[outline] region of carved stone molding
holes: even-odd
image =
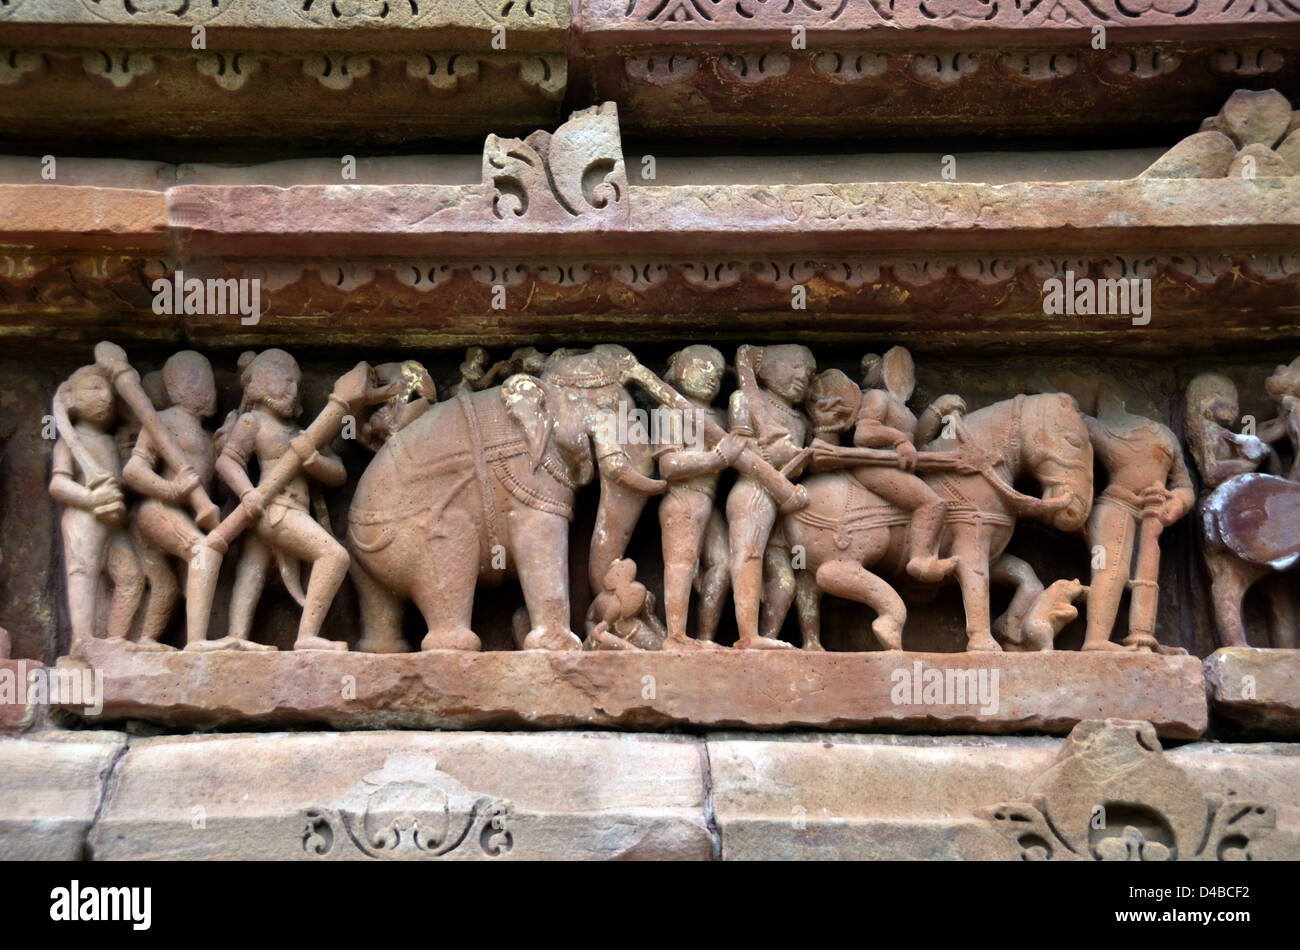
[[[1031,786],[1024,801],[1007,802],[982,811],[980,816],[1019,847],[1023,860],[1161,861],[1180,860],[1250,860],[1252,849],[1277,823],[1273,805],[1204,794],[1184,771],[1165,757],[1151,723],[1109,719],[1081,723],[1072,731],[1055,763]]]
[[[380,770],[368,774],[339,801],[315,805],[303,810],[302,850],[312,857],[348,860],[362,858],[394,860],[436,859],[455,855],[463,849],[498,858],[513,849],[510,802],[472,792],[438,767],[433,757],[395,753],[390,755]]]

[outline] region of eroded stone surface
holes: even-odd
[[[1249,647],[1228,647],[1217,650],[1203,661],[1214,712],[1247,728],[1300,736],[1300,651],[1291,649],[1261,649]]]
[[[91,844],[97,859],[521,859],[709,859],[713,845],[705,816],[702,748],[699,742],[668,737],[573,734],[324,734],[162,738],[134,742],[120,764]]]
[[[438,650],[419,654],[295,653],[154,654],[126,653],[96,640],[83,655],[104,677],[104,721],[134,718],[187,727],[324,723],[337,728],[617,727],[648,730],[673,725],[775,729],[803,727],[897,731],[943,730],[988,733],[1039,731],[1065,733],[1081,720],[1110,716],[1150,719],[1163,736],[1193,738],[1205,732],[1207,715],[1200,662],[1194,657],[1059,652],[1044,654],[910,654],[881,652],[835,653],[720,651],[689,655],[527,651],[472,654]]]
[[[712,794],[724,859],[1093,859],[1235,859],[1246,846],[1252,859],[1293,859],[1300,851],[1300,799],[1295,791],[1300,759],[1289,746],[1232,746],[1200,742],[1162,753],[1144,723],[1091,722],[1079,726],[1068,740],[852,736],[764,739],[716,735],[709,743]],[[1068,845],[1042,822],[1018,821],[1010,834],[1003,833],[1012,804],[1028,816],[1040,806],[1070,826]],[[1216,821],[1213,854],[1202,847],[1207,823]],[[1095,824],[1094,807],[1104,808],[1104,827],[1081,832]],[[1164,840],[1186,844],[1184,851],[1162,849]],[[1125,807],[1136,799],[1147,809],[1132,814]]]
[[[103,782],[126,740],[122,734],[110,732],[65,733],[46,732],[24,738],[0,738],[0,858],[7,860],[71,860],[83,857],[85,836],[100,804]]]

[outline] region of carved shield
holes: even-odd
[[[1205,502],[1205,515],[1213,524],[1222,543],[1242,560],[1280,570],[1291,566],[1300,555],[1300,484],[1280,477],[1257,473],[1248,473],[1231,478],[1214,491]]]

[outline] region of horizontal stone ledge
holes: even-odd
[[[1300,650],[1230,647],[1217,650],[1203,661],[1213,712],[1251,732],[1295,736],[1300,735]]]
[[[1293,245],[1300,230],[1300,177],[1250,180],[1145,180],[1001,184],[910,182],[816,185],[630,187],[625,220],[592,216],[502,219],[493,215],[491,195],[484,186],[176,186],[168,191],[169,222],[188,254],[232,257],[267,255],[357,256],[517,254],[671,254],[689,246],[694,254],[763,253],[820,253],[861,250],[1049,250],[1109,247],[1214,247],[1265,244]]]
[[[550,860],[667,859],[708,860],[716,847],[706,819],[703,742],[669,737],[566,734],[358,734],[314,733],[162,738],[133,741],[119,766],[88,844],[96,860],[546,859]]]
[[[1200,737],[1208,725],[1202,664],[1195,657],[1061,652],[1036,654],[813,653],[798,651],[716,651],[690,655],[528,651],[471,653],[443,651],[397,655],[321,652],[235,653],[136,653],[97,641],[84,648],[79,659],[61,658],[59,668],[87,665],[102,676],[102,711],[93,722],[145,720],[176,728],[325,725],[341,729],[605,728],[647,730],[669,727],[991,733],[1066,733],[1081,720],[1111,717],[1149,720],[1164,737]],[[83,708],[65,705],[65,711],[83,716]]]
[[[1050,19],[1053,10],[1014,4],[991,5],[976,16],[957,4],[924,4],[922,0],[892,0],[888,3],[863,0],[839,0],[815,5],[806,2],[777,4],[746,0],[723,4],[694,0],[583,0],[575,8],[575,29],[580,31],[585,49],[656,44],[714,45],[763,42],[790,48],[791,27],[803,26],[810,44],[823,39],[842,42],[848,39],[878,47],[924,42],[937,45],[1040,44],[1070,38],[1083,47],[1091,36],[1091,27],[1100,25],[1123,42],[1158,41],[1221,41],[1251,37],[1280,41],[1300,29],[1300,14],[1274,5],[1266,10],[1234,9],[1231,0],[1212,0],[1198,4],[1185,3],[1177,10],[1151,8],[1138,12],[1108,0],[1088,6],[1074,6],[1063,20]]]
[[[131,49],[166,46],[190,48],[194,26],[204,27],[208,49],[425,49],[459,43],[489,50],[493,28],[506,28],[511,49],[564,49],[570,26],[570,0],[533,0],[512,4],[469,0],[430,3],[346,4],[287,2],[283,0],[218,0],[200,3],[133,6],[123,0],[12,0],[0,10],[0,45],[124,46]]]
[[[127,249],[144,252],[162,252],[168,247],[168,214],[165,194],[150,190],[49,184],[0,184],[0,243],[19,247],[77,249]]]

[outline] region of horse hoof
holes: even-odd
[[[968,641],[967,652],[1003,652],[1002,648],[990,634],[972,635]]]

